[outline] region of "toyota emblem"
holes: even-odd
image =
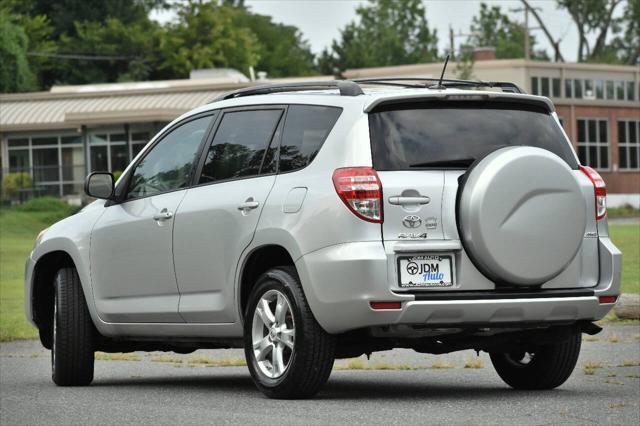
[[[402,222],[405,227],[408,228],[416,228],[420,226],[422,222],[422,220],[419,216],[415,215],[408,215],[406,216],[405,216]]]

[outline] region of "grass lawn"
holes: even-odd
[[[56,200],[48,199],[40,199],[17,208],[0,209],[0,341],[37,338],[36,330],[26,320],[24,312],[23,290],[24,268],[25,261],[31,250],[37,234],[49,225],[71,213],[72,209]],[[623,265],[623,292],[640,293],[640,224],[617,224],[609,226],[612,240],[624,254]]]
[[[27,322],[24,312],[23,282],[25,261],[33,247],[36,236],[41,230],[71,213],[72,208],[57,200],[44,198],[24,205],[19,208],[0,208],[0,341],[33,338],[37,337],[37,330]]]
[[[627,293],[640,293],[640,225],[636,224],[616,224],[610,226],[610,236],[617,247],[622,251],[623,255],[622,288],[622,292]]]

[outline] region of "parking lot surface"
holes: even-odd
[[[515,391],[506,386],[495,373],[486,354],[477,355],[471,351],[435,356],[400,349],[374,354],[368,362],[365,357],[337,361],[329,382],[314,400],[283,401],[269,400],[256,390],[246,368],[242,365],[243,353],[239,350],[202,350],[186,356],[169,353],[102,354],[97,357],[94,384],[84,388],[60,388],[51,383],[49,353],[34,341],[3,343],[0,350],[0,421],[2,425],[25,424],[321,424],[530,424],[640,424],[640,326],[607,326],[598,336],[585,338],[580,359],[573,375],[562,387],[552,391]]]

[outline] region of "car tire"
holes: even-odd
[[[245,355],[249,370],[257,388],[269,398],[288,399],[298,399],[313,397],[329,378],[334,363],[335,337],[324,331],[313,316],[302,290],[298,275],[294,267],[277,267],[266,272],[258,280],[249,297],[245,313],[244,331]]]
[[[492,363],[496,371],[503,381],[514,389],[537,390],[553,389],[561,385],[570,377],[578,360],[581,344],[581,336],[580,332],[574,332],[568,340],[556,344],[541,346],[530,352],[490,353]]]
[[[53,326],[51,358],[52,368],[52,379],[58,386],[81,386],[88,385],[92,382],[94,373],[94,349],[93,345],[94,327],[87,306],[78,274],[75,268],[67,267],[59,270],[55,277]]]

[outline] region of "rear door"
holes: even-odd
[[[265,201],[275,181],[276,163],[275,154],[284,108],[276,106],[260,108],[227,110],[222,113],[213,139],[205,151],[201,163],[196,186],[188,190],[176,215],[174,233],[174,260],[180,295],[179,311],[185,321],[193,323],[227,323],[236,321],[237,308],[235,304],[235,274],[239,258],[252,239]]]
[[[499,102],[457,101],[434,101],[380,107],[369,114],[373,165],[381,179],[384,196],[384,214],[383,237],[389,260],[388,278],[396,291],[421,290],[487,290],[495,288],[494,284],[478,271],[465,253],[458,234],[456,219],[456,199],[460,180],[473,162],[502,147],[522,145],[535,146],[549,150],[565,160],[574,171],[577,180],[585,185],[585,208],[590,207],[593,200],[588,191],[593,192],[579,170],[575,156],[567,140],[552,115],[529,105]],[[583,255],[579,255],[564,273],[547,286],[593,286],[594,265],[581,265]],[[594,242],[585,238],[584,250],[590,251],[587,256],[598,256]],[[587,224],[587,231],[594,230],[595,222]]]

